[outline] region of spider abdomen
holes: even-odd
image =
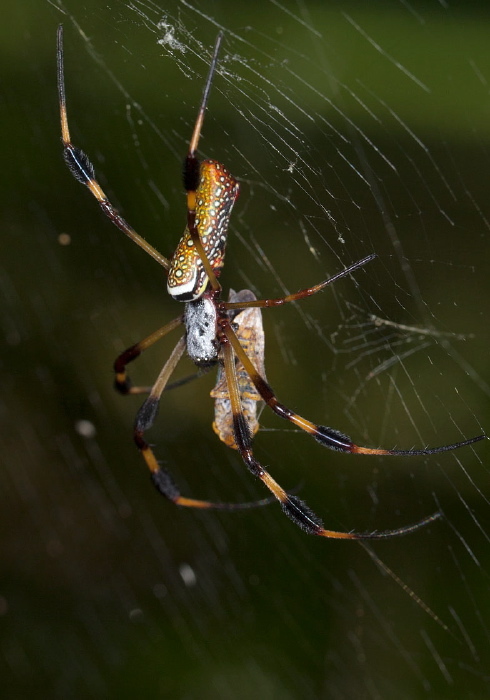
[[[214,272],[218,275],[223,265],[230,214],[239,192],[239,185],[236,180],[222,164],[213,160],[205,160],[201,162],[199,184],[195,195],[196,201],[195,222],[204,250]],[[201,258],[196,250],[187,226],[170,262],[167,285],[168,293],[179,301],[194,301],[202,295],[208,283],[208,279]]]

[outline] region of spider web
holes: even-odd
[[[490,218],[488,203],[488,11],[477,3],[384,2],[370,9],[359,3],[266,2],[249,4],[139,1],[111,3],[52,0],[11,11],[23,42],[4,39],[11,60],[6,75],[6,162],[19,163],[5,189],[2,324],[6,340],[2,407],[4,589],[0,602],[5,621],[1,658],[11,696],[41,687],[52,696],[125,695],[214,698],[485,697],[489,689],[488,443],[426,458],[351,457],[327,451],[265,410],[255,445],[257,456],[285,488],[296,488],[329,528],[360,531],[394,529],[440,510],[445,517],[416,534],[364,548],[353,542],[318,541],[298,531],[275,506],[232,515],[179,511],[155,495],[131,439],[132,420],[141,400],[112,393],[111,365],[117,354],[176,315],[175,302],[167,298],[163,271],[106,221],[91,198],[62,168],[56,97],[54,52],[56,23],[64,21],[67,104],[73,141],[91,156],[101,185],[131,224],[165,255],[170,255],[183,229],[186,211],[180,176],[217,30],[224,29],[225,37],[204,126],[199,154],[222,161],[241,182],[241,193],[232,217],[223,282],[224,290],[250,288],[259,298],[279,296],[316,283],[373,252],[374,261],[315,297],[289,307],[264,311],[267,375],[280,400],[307,417],[348,433],[358,445],[404,448],[450,444],[485,431],[489,397],[486,253]],[[235,454],[221,445],[212,431],[211,375],[165,394],[157,424],[148,437],[187,495],[214,500],[253,501],[265,495]],[[170,338],[146,353],[130,370],[137,383],[151,383],[173,346]],[[185,361],[175,378],[193,371]]]

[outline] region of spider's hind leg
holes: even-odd
[[[277,298],[247,300],[231,299],[227,302],[222,303],[223,308],[230,310],[234,309],[257,308],[268,308],[281,306],[285,304],[303,299],[318,293],[337,280],[350,274],[360,267],[366,264],[375,258],[375,254],[371,254],[346,268],[320,283],[304,289],[292,294]]]
[[[132,240],[156,260],[161,265],[168,270],[170,262],[134,230],[111,203],[96,180],[94,167],[87,155],[72,143],[69,130],[66,104],[64,72],[63,25],[60,23],[57,34],[57,62],[59,102],[63,148],[63,154],[65,162],[73,176],[82,184],[86,185],[99,204],[105,215],[122,231]]]

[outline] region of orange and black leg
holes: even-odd
[[[309,507],[306,503],[297,497],[287,493],[273,478],[265,468],[258,462],[253,453],[251,435],[241,405],[235,371],[234,346],[224,340],[223,349],[226,377],[233,415],[235,441],[239,451],[245,463],[252,474],[260,479],[280,503],[283,511],[292,521],[307,533],[327,538],[346,539],[381,539],[409,534],[442,516],[438,512],[412,525],[388,531],[359,533],[353,532],[342,532],[325,529],[322,520]]]
[[[353,272],[360,267],[365,265],[376,257],[376,254],[371,254],[322,282],[313,286],[279,298],[257,300],[245,302],[222,302],[221,305],[224,309],[240,309],[253,307],[262,308],[267,308],[280,306],[293,301],[297,301],[315,294],[323,290],[326,286],[339,279]]]
[[[159,329],[141,341],[131,346],[118,356],[114,363],[115,379],[115,387],[122,395],[133,394],[139,394],[150,393],[151,387],[132,386],[131,381],[127,375],[126,366],[140,356],[141,353],[183,323],[183,317],[179,317]]]
[[[180,506],[204,509],[212,509],[235,510],[257,507],[269,504],[273,499],[269,498],[247,503],[221,503],[195,499],[182,496],[169,471],[158,462],[153,451],[144,438],[144,433],[151,428],[157,416],[161,396],[171,376],[185,349],[185,337],[183,336],[176,345],[150,392],[148,397],[140,408],[136,417],[134,429],[134,440],[144,459],[151,473],[152,481],[159,492],[175,504]]]
[[[226,336],[257,390],[266,404],[279,416],[289,421],[315,438],[320,444],[333,450],[347,453],[400,456],[413,456],[428,455],[457,449],[472,444],[487,437],[483,434],[460,442],[433,448],[402,450],[395,450],[363,447],[357,445],[346,435],[329,427],[315,424],[296,413],[279,402],[273,390],[258,372],[244,351],[230,324],[227,324],[224,330]]]
[[[64,149],[63,155],[66,163],[73,176],[81,183],[86,185],[99,204],[105,215],[132,240],[156,260],[161,265],[167,270],[170,266],[169,261],[139,235],[134,230],[124,219],[110,202],[95,178],[94,166],[84,152],[72,144],[69,131],[67,115],[64,76],[63,37],[63,26],[59,24],[57,38],[58,85],[62,138]]]

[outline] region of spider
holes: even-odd
[[[348,275],[374,258],[370,255],[320,283],[280,298],[258,300],[247,290],[231,294],[229,301],[222,300],[219,276],[223,265],[230,212],[239,194],[239,183],[219,161],[207,159],[200,162],[196,155],[211,86],[217,63],[223,32],[217,36],[198,114],[184,163],[183,179],[187,197],[187,224],[173,257],[168,259],[137,234],[109,201],[95,178],[94,168],[87,156],[71,142],[67,118],[64,79],[63,28],[60,24],[57,37],[57,63],[59,99],[64,160],[74,177],[88,188],[108,218],[167,271],[167,291],[175,299],[185,304],[183,313],[122,353],[114,363],[116,388],[123,394],[149,394],[137,414],[134,427],[134,440],[150,471],[153,482],[160,493],[176,505],[201,509],[218,508],[230,510],[262,503],[242,504],[217,503],[183,496],[166,468],[158,462],[144,435],[155,421],[161,396],[184,351],[203,372],[216,365],[219,369],[218,381],[212,393],[216,408],[214,429],[225,443],[238,451],[251,473],[262,481],[273,496],[265,501],[277,499],[286,515],[307,533],[328,538],[353,539],[376,539],[408,534],[441,516],[438,512],[412,525],[382,532],[341,532],[325,529],[322,521],[302,500],[284,490],[254,456],[251,439],[258,428],[256,416],[257,401],[262,400],[276,414],[312,436],[323,446],[342,453],[405,456],[428,455],[460,448],[483,439],[484,435],[441,447],[409,450],[381,449],[358,446],[346,435],[332,428],[313,423],[282,404],[265,378],[263,363],[264,346],[260,309],[279,306],[317,294],[334,281]],[[184,330],[152,388],[132,387],[125,367],[167,334],[183,324]]]

